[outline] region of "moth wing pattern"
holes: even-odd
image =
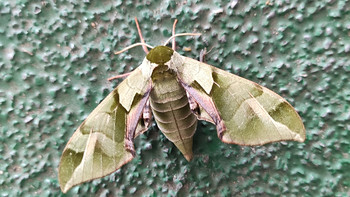
[[[280,96],[272,91],[251,81],[196,60],[183,56],[184,62],[183,66],[178,75],[181,81],[193,90],[191,91],[203,100],[212,100],[226,128],[220,137],[223,142],[232,144],[247,145],[262,145],[267,143],[288,140],[303,142],[305,139],[305,129],[300,117],[293,107],[284,99]],[[206,117],[212,112],[203,108],[203,104],[199,100],[200,110],[200,114],[203,113]]]
[[[127,127],[127,118],[129,114],[136,116],[135,121],[135,130],[136,136],[147,129],[140,118],[143,112],[133,113],[133,109],[139,109],[143,107],[145,98],[143,98],[149,90],[150,86],[149,79],[142,77],[140,69],[135,69],[132,73],[111,92],[92,112],[79,127],[75,132],[67,144],[62,154],[59,169],[59,181],[62,192],[66,192],[72,187],[81,183],[105,176],[115,171],[128,162],[133,159],[133,155],[125,148],[125,138]],[[125,100],[124,96],[130,96]]]

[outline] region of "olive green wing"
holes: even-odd
[[[151,87],[149,79],[143,76],[140,70],[136,69],[115,89],[99,104],[79,127],[75,132],[67,144],[62,155],[59,167],[59,181],[62,192],[66,192],[72,187],[76,185],[87,181],[105,176],[113,172],[129,161],[133,158],[133,152],[125,148],[127,134],[137,134],[142,132],[147,129],[143,122],[140,118],[144,107],[147,101]]]
[[[251,81],[214,67],[190,58],[184,57],[183,69],[179,71],[178,77],[186,90],[198,103],[201,107],[199,112],[204,114],[203,117],[211,117],[212,121],[217,127],[219,137],[223,142],[244,145],[260,145],[271,142],[286,140],[292,140],[302,142],[305,140],[305,129],[301,119],[293,107],[284,99],[272,91]]]

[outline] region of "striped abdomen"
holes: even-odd
[[[176,75],[172,74],[168,69],[167,71],[159,71],[156,75],[152,77],[153,81],[153,88],[151,92],[150,99],[150,103],[154,117],[156,121],[159,128],[170,141],[172,141],[183,154],[187,160],[191,160],[193,155],[192,150],[193,136],[197,126],[197,119],[190,109],[188,100],[185,89],[180,85],[176,79]]]

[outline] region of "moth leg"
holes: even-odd
[[[151,112],[150,103],[149,99],[148,99],[143,110],[143,120],[146,128],[148,128],[151,122],[152,115]]]
[[[198,117],[200,117],[200,109],[198,104],[192,96],[186,91],[186,93],[189,103],[190,108],[192,112],[193,113]]]
[[[207,49],[205,48],[200,51],[199,60],[200,62],[204,62],[205,61],[205,57],[207,53]]]
[[[202,120],[209,122],[213,124],[215,124],[215,123],[206,111],[202,108],[201,107],[193,97],[186,91],[186,95],[187,95],[190,107],[190,108],[192,112],[197,118],[197,119]]]
[[[218,136],[222,141],[223,134],[226,130],[226,127],[223,120],[220,115],[211,97],[202,92],[197,90],[190,86],[180,80],[181,84],[188,93],[208,114],[216,126]]]
[[[207,52],[207,48],[205,48],[200,51],[199,60],[201,62],[205,62],[205,56],[209,53],[210,53],[213,48],[213,47],[208,51]]]

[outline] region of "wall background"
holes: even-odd
[[[203,35],[198,38],[185,37],[177,38],[178,53],[197,59],[202,48],[213,49],[206,57],[206,62],[268,87],[288,100],[300,113],[307,131],[306,143],[288,142],[275,143],[258,147],[244,147],[236,145],[223,144],[217,137],[214,126],[201,121],[194,142],[194,160],[188,163],[179,152],[160,132],[155,124],[143,135],[136,139],[137,157],[112,175],[75,187],[66,196],[77,194],[88,196],[146,195],[239,196],[281,196],[350,196],[350,80],[350,2],[345,0],[301,1],[288,0],[240,1],[129,1],[108,0],[61,1],[45,0],[41,1],[17,0],[18,1],[0,1],[0,196],[50,195],[62,197],[57,178],[57,169],[62,150],[75,130],[85,118],[116,85],[107,81],[108,77],[133,70],[140,64],[145,55],[140,46],[120,55],[112,53],[139,41],[133,17],[138,17],[146,42],[154,46],[162,43],[170,36],[173,20],[178,19],[177,32],[199,32]],[[191,52],[185,51],[183,47],[191,47]]]

